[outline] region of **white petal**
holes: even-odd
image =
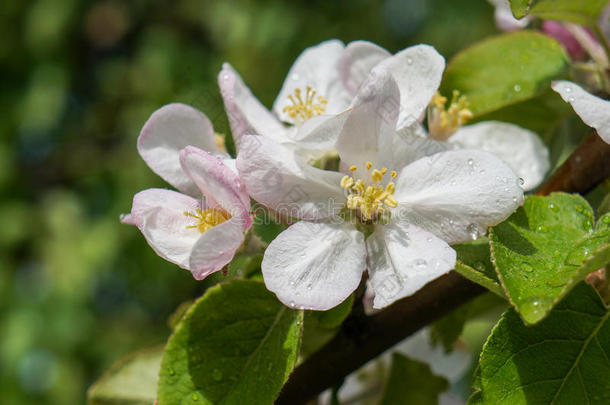
[[[145,124],[139,136],[137,145],[139,153],[151,169],[170,184],[186,194],[195,196],[199,193],[197,188],[191,180],[184,173],[180,165],[179,156],[179,151],[189,145],[197,147],[211,153],[219,154],[215,140],[213,128],[208,118],[202,113],[187,105],[175,103],[164,106],[154,112]]]
[[[194,277],[199,280],[203,279],[213,272],[220,270],[232,260],[236,250],[241,246],[244,240],[243,225],[241,221],[234,217],[227,221],[215,226],[202,234],[193,247],[189,260],[189,265]]]
[[[552,87],[565,101],[570,103],[575,111],[585,124],[596,129],[598,134],[605,142],[610,144],[610,101],[602,99],[587,92],[579,86],[569,81],[558,81],[553,83]]]
[[[190,229],[186,227],[193,224],[193,219],[186,216],[185,212],[195,213],[196,209],[205,209],[200,201],[180,193],[173,191],[161,189],[149,189],[140,192],[134,196],[130,218],[140,230],[149,244],[159,256],[189,271],[189,257],[193,247],[202,234],[196,229]]]
[[[455,267],[456,253],[447,243],[428,232],[411,225],[403,225],[392,221],[387,225],[378,225],[373,233],[367,239],[367,245],[370,282],[375,292],[373,308],[383,308],[404,297],[412,295],[429,282],[448,272]]]
[[[513,124],[493,121],[489,121],[462,127],[447,140],[465,149],[481,149],[492,153],[501,158],[520,177],[524,180],[523,190],[532,190],[539,185],[550,168],[549,152],[536,133]]]
[[[300,88],[303,93],[309,85],[316,92],[316,97],[321,96],[328,100],[325,113],[330,114],[336,114],[346,110],[352,98],[342,84],[338,66],[339,60],[345,48],[343,43],[338,40],[328,40],[304,50],[294,62],[273,105],[273,111],[283,121],[292,123],[292,119],[282,109],[292,104],[288,96],[294,94],[295,89]]]
[[[459,150],[439,153],[419,160],[405,167],[397,177],[395,197],[400,206],[392,211],[392,219],[404,223],[408,223],[431,232],[448,243],[453,244],[468,241],[484,234],[489,226],[495,225],[507,218],[523,202],[523,191],[520,186],[518,177],[506,164],[493,154],[478,150]]]
[[[276,294],[283,303],[292,307],[305,309],[326,310],[334,307],[346,299],[359,285],[365,266],[366,251],[363,234],[347,223],[340,224],[316,223],[301,221],[291,226],[272,241],[265,252],[262,264],[262,271],[266,287]]]
[[[363,179],[366,174],[364,169],[366,161],[370,161],[375,168],[385,167],[391,170],[399,170],[407,164],[422,157],[454,148],[445,143],[432,140],[421,131],[421,126],[417,123],[399,130],[395,129],[396,121],[401,107],[399,91],[394,79],[390,73],[378,71],[377,75],[371,75],[360,89],[353,103],[352,109],[346,113],[347,118],[337,141],[337,149],[343,163],[349,166],[354,165],[359,168],[355,174]]]
[[[495,8],[494,14],[495,20],[497,27],[501,30],[510,32],[523,29],[528,25],[531,20],[531,17],[527,16],[521,19],[516,19],[512,13],[509,2],[509,0],[488,0]]]
[[[338,136],[342,129],[346,120],[349,115],[349,111],[344,112],[336,115],[329,115],[325,114],[310,118],[301,125],[297,127],[295,127],[293,131],[289,131],[290,137],[298,148],[303,148],[320,151],[329,150],[334,150]]]
[[[235,142],[239,147],[241,136],[247,133],[264,135],[276,139],[281,140],[284,136],[286,129],[282,123],[265,107],[260,102],[252,93],[235,70],[226,62],[218,76],[218,82]]]
[[[245,135],[242,140],[241,148],[237,158],[237,166],[241,179],[245,184],[250,195],[259,202],[285,215],[305,219],[321,219],[330,217],[340,210],[345,201],[345,196],[340,186],[340,182],[343,175],[337,172],[326,171],[312,167],[300,156],[293,151],[265,137],[253,135]]]
[[[343,54],[339,62],[339,67],[345,88],[354,96],[358,89],[373,68],[381,61],[391,56],[390,52],[372,42],[359,40],[351,42],[347,45]]]
[[[433,47],[426,45],[417,45],[401,51],[377,64],[370,74],[375,75],[385,71],[390,71],[400,91],[400,112],[397,124],[397,129],[412,125],[417,122],[423,117],[430,100],[439,87],[445,64],[445,60]]]
[[[250,202],[248,194],[246,192],[245,187],[236,174],[219,159],[199,149],[192,147],[187,147],[180,152],[180,161],[185,172],[197,185],[206,198],[206,202],[212,206],[218,206],[231,214],[234,219],[241,221],[244,232],[251,226],[251,220],[249,214]]]

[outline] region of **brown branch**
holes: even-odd
[[[586,193],[610,175],[610,145],[605,143],[597,134],[595,131],[592,131],[566,161],[554,173],[537,192],[538,195],[547,195],[554,191],[558,191]]]
[[[340,384],[343,379],[369,361],[420,329],[439,319],[453,310],[484,292],[484,288],[464,278],[454,271],[431,282],[415,294],[399,301],[374,315],[353,314],[343,324],[337,335],[323,347],[295,369],[281,392],[275,404],[302,404],[314,398],[325,389]],[[538,195],[546,195],[554,191],[578,192],[584,193],[608,177],[610,169],[610,148],[594,133],[587,137],[570,157],[540,189]]]

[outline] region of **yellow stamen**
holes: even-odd
[[[340,182],[341,187],[348,192],[346,207],[351,210],[356,210],[361,219],[365,221],[373,221],[377,219],[386,212],[386,207],[395,208],[398,204],[393,195],[395,191],[395,184],[391,181],[384,186],[382,182],[384,177],[388,170],[386,167],[379,170],[374,168],[370,173],[370,178],[366,181],[362,179],[355,179],[353,176],[345,175]],[[366,162],[367,171],[372,168],[372,162]],[[391,170],[390,174],[392,178],[396,177],[396,172]],[[355,172],[358,167],[352,166],[349,171]]]
[[[446,108],[447,98],[442,96],[438,92],[434,95],[428,107],[428,128],[430,136],[435,139],[443,141],[447,139],[469,120],[474,116],[469,109],[469,104],[465,95],[460,96],[459,91],[454,90],[452,96],[451,102],[448,108]]]
[[[220,224],[226,221],[231,218],[231,215],[225,211],[221,209],[215,208],[211,208],[204,210],[198,208],[195,210],[195,214],[187,211],[183,212],[186,217],[196,218],[197,223],[193,225],[187,225],[186,228],[189,229],[198,229],[200,233],[203,233],[215,226]]]
[[[349,168],[349,171],[353,172],[357,170],[357,166],[353,165]]]
[[[293,120],[295,124],[299,125],[312,117],[320,115],[325,112],[328,101],[325,97],[321,96],[316,97],[317,92],[307,85],[303,100],[301,88],[296,88],[294,91],[294,95],[289,95],[288,98],[292,104],[284,107],[282,111],[288,114],[289,117]]]
[[[225,137],[223,134],[215,133],[214,132],[215,141],[217,146],[220,151],[225,151],[226,153],[225,141]]]

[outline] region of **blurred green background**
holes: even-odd
[[[2,74],[0,137],[0,403],[5,404],[83,404],[87,387],[114,361],[131,350],[164,343],[169,333],[167,318],[180,303],[201,294],[205,286],[193,280],[189,273],[159,259],[147,245],[137,229],[119,224],[119,214],[130,210],[132,195],[151,186],[166,186],[140,159],[134,146],[140,129],[153,110],[174,100],[190,104],[208,114],[218,132],[227,133],[227,124],[215,79],[223,61],[229,61],[266,106],[272,102],[292,61],[304,48],[330,38],[372,40],[393,52],[420,42],[432,44],[447,58],[474,41],[495,33],[491,6],[484,0],[435,1],[417,0],[309,0],[161,1],[7,0],[0,2],[0,55]]]

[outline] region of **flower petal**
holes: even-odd
[[[399,170],[407,164],[420,158],[426,156],[453,148],[453,146],[430,139],[421,131],[421,127],[418,123],[398,130],[394,128],[401,108],[399,90],[390,72],[377,70],[376,74],[370,76],[360,89],[353,103],[352,109],[346,113],[347,117],[337,141],[337,149],[343,163],[349,166],[354,165],[358,167],[356,175],[363,179],[366,175],[364,169],[366,161],[370,161],[375,168],[385,167],[391,170]]]
[[[249,215],[250,203],[249,197],[245,190],[245,187],[236,174],[219,159],[202,150],[192,147],[187,147],[180,152],[180,161],[185,172],[199,188],[210,206],[218,206],[228,212],[236,220],[240,220],[244,231],[248,229],[251,225],[251,220]]]
[[[193,247],[202,234],[196,229],[186,228],[193,223],[190,218],[185,216],[185,212],[194,212],[198,209],[203,209],[202,203],[195,199],[174,191],[162,189],[148,189],[138,193],[134,196],[130,221],[137,226],[155,252],[164,259],[176,264],[182,268],[189,270],[189,257]]]
[[[289,131],[289,136],[295,143],[297,148],[304,148],[309,150],[322,152],[334,149],[339,135],[345,122],[349,115],[349,110],[336,115],[330,115],[326,114],[313,117],[304,122],[303,124]]]
[[[243,223],[235,217],[229,220],[215,226],[202,234],[193,247],[189,260],[189,265],[195,279],[202,280],[210,274],[220,270],[232,260],[236,251],[242,244],[244,240]]]
[[[523,29],[528,25],[531,20],[530,15],[520,19],[516,19],[513,14],[508,0],[488,0],[495,8],[494,16],[497,28],[503,31],[510,32]]]
[[[292,150],[265,137],[253,135],[245,135],[242,139],[241,149],[238,155],[236,165],[242,180],[245,184],[252,198],[284,215],[304,219],[321,219],[330,217],[340,210],[342,205],[345,201],[345,196],[339,184],[343,176],[341,173],[322,170],[311,166],[301,157]]]
[[[347,109],[351,100],[351,96],[343,86],[340,76],[338,64],[345,48],[342,42],[336,39],[326,41],[304,50],[295,61],[288,73],[281,89],[273,105],[273,111],[282,121],[293,123],[292,118],[282,109],[292,104],[288,97],[293,94],[298,87],[303,93],[309,85],[316,93],[316,97],[321,96],[327,99],[325,114],[337,114]]]
[[[221,71],[218,76],[218,82],[231,128],[232,134],[236,144],[239,145],[242,135],[247,133],[264,135],[282,141],[286,129],[283,124],[264,106],[260,102],[253,94],[230,64],[224,63]]]
[[[372,42],[359,40],[351,42],[347,45],[343,54],[339,62],[339,68],[344,86],[352,95],[356,94],[358,89],[367,77],[371,70],[380,62],[388,57],[392,56],[390,52]]]
[[[610,101],[602,99],[587,92],[579,86],[569,81],[557,81],[552,84],[552,88],[567,102],[571,104],[575,112],[577,113],[584,123],[597,130],[598,135],[606,142],[610,144]]]
[[[265,283],[268,289],[276,294],[280,301],[289,306],[304,309],[327,310],[341,303],[358,287],[365,267],[366,252],[363,234],[347,223],[337,224],[301,221],[291,226],[272,241],[265,253],[262,264],[262,271]]]
[[[144,125],[138,139],[137,145],[139,153],[151,169],[170,184],[186,194],[195,196],[199,193],[197,187],[184,173],[180,165],[179,156],[179,151],[189,145],[197,147],[211,153],[219,153],[215,139],[212,125],[208,118],[201,112],[185,104],[173,103],[160,108],[154,112]]]
[[[431,99],[439,87],[445,65],[445,60],[434,48],[428,45],[418,45],[407,48],[384,60],[375,66],[370,74],[375,75],[383,71],[390,71],[400,91],[400,112],[396,127],[400,129],[414,124],[422,118]]]
[[[391,221],[388,225],[378,225],[375,230],[367,239],[366,243],[368,253],[370,284],[375,292],[373,307],[377,309],[385,307],[402,298],[413,294],[429,282],[448,272],[455,267],[456,259],[456,253],[447,243],[428,232],[414,226]]]
[[[494,121],[488,121],[462,127],[447,141],[465,149],[479,149],[490,152],[501,158],[516,174],[524,180],[523,189],[527,191],[533,189],[539,185],[550,168],[549,152],[536,133],[513,124]]]
[[[396,190],[394,195],[400,206],[392,211],[392,219],[404,223],[409,223],[432,233],[450,244],[459,243],[474,239],[486,232],[487,227],[495,225],[507,218],[523,202],[523,191],[519,184],[519,179],[506,164],[493,154],[478,150],[459,150],[439,153],[419,160],[405,167],[399,174],[396,180]]]

